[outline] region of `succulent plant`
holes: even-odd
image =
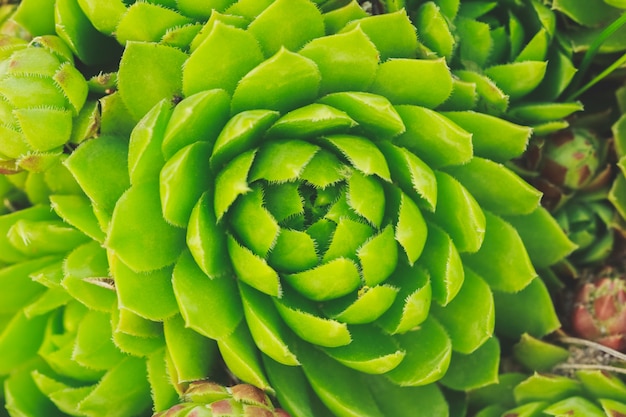
[[[2,173],[11,173],[24,169],[38,172],[42,171],[55,162],[63,151],[63,146],[72,139],[73,121],[79,115],[87,97],[88,89],[86,81],[81,73],[75,68],[72,53],[60,38],[50,35],[35,38],[28,43],[21,39],[6,35],[2,37],[3,48],[0,81],[0,91],[2,111],[2,139],[1,148]]]
[[[119,96],[137,124],[128,143],[128,189],[118,198],[108,198],[107,187],[126,188],[111,181],[106,187],[87,160],[96,153],[89,146],[107,148],[107,138],[85,142],[65,162],[89,197],[106,233],[105,244],[119,303],[146,320],[170,320],[151,313],[156,299],[181,311],[178,319],[208,342],[214,340],[229,370],[240,379],[272,393],[274,389],[282,406],[295,416],[358,413],[372,416],[411,412],[401,407],[413,398],[430,398],[434,416],[447,408],[434,381],[459,389],[492,381],[500,353],[493,335],[494,307],[498,300],[524,299],[533,293],[545,316],[537,333],[545,334],[557,326],[551,304],[531,262],[554,263],[574,248],[538,205],[540,194],[502,164],[524,151],[531,129],[488,115],[470,111],[442,111],[455,82],[443,59],[416,59],[417,35],[405,12],[368,17],[355,2],[322,14],[312,1],[273,1],[270,5],[254,8],[237,3],[228,9],[232,14],[214,13],[191,42],[189,55],[165,43],[127,41],[118,72]],[[547,232],[539,240],[517,231],[545,222]],[[478,360],[483,370],[468,378],[466,369]],[[503,182],[497,186],[484,180],[498,175]],[[499,301],[504,312],[516,303]],[[559,241],[545,252],[541,243]],[[375,396],[363,400],[362,391]]]
[[[576,69],[572,61],[572,48],[562,37],[557,27],[558,16],[545,2],[530,0],[500,2],[496,1],[451,1],[447,0],[386,2],[388,11],[406,6],[418,32],[424,55],[434,54],[446,58],[455,76],[455,88],[452,94],[460,100],[453,105],[459,109],[471,109],[501,116],[517,123],[533,126],[535,135],[543,135],[564,128],[567,124],[565,117],[582,109],[581,103],[570,100],[558,100],[574,76]]]
[[[199,381],[190,384],[183,395],[183,402],[165,411],[156,414],[152,417],[202,416],[211,417],[215,416],[232,417],[290,417],[285,411],[274,407],[270,399],[265,392],[254,386],[247,384],[240,384],[230,387],[225,387],[209,381]]]
[[[576,297],[571,322],[573,332],[580,337],[600,343],[619,351],[626,350],[625,334],[626,330],[626,312],[623,311],[626,298],[626,281],[623,275],[619,274],[614,268],[609,267],[599,273],[594,282],[589,282],[582,285]]]
[[[512,167],[538,189],[543,192],[541,204],[551,212],[568,236],[578,247],[569,257],[567,262],[561,265],[562,271],[569,270],[571,274],[577,275],[574,265],[582,266],[602,263],[610,254],[614,243],[614,210],[608,198],[609,191],[615,172],[612,163],[612,140],[600,139],[594,131],[587,128],[578,127],[576,122],[573,127],[546,136],[534,137],[522,158],[517,159]]]
[[[626,411],[626,384],[620,376],[624,369],[619,365],[626,357],[618,352],[595,343],[573,338],[559,338],[559,343],[565,343],[569,345],[568,349],[531,338],[525,338],[516,345],[520,359],[532,357],[538,361],[530,365],[538,365],[542,369],[530,375],[518,372],[509,372],[501,374],[499,383],[469,393],[470,415],[476,417],[498,417],[559,416],[570,415],[574,416],[615,417],[623,415]],[[615,365],[605,365],[604,362],[615,363]]]

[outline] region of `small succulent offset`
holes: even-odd
[[[45,170],[56,162],[62,153],[64,145],[72,140],[74,124],[87,99],[88,87],[85,78],[74,66],[74,56],[63,40],[53,35],[38,36],[29,42],[9,35],[2,35],[2,45],[0,59],[0,111],[2,115],[0,151],[1,172],[10,174],[22,170],[40,172]]]
[[[573,332],[580,337],[600,343],[619,351],[626,351],[626,277],[618,272],[613,268],[607,268],[598,275],[594,282],[585,283],[579,290],[575,302],[571,322]]]
[[[240,384],[230,387],[224,387],[213,382],[205,381],[199,381],[191,384],[184,392],[182,402],[166,410],[156,414],[152,417],[184,417],[188,416],[223,417],[290,417],[284,410],[275,408],[265,392],[254,386],[247,384]]]
[[[618,417],[626,414],[626,384],[620,376],[624,369],[622,364],[626,356],[612,349],[581,339],[567,337],[561,338],[558,342],[568,344],[568,349],[525,336],[514,348],[517,357],[523,360],[529,370],[534,371],[532,375],[519,372],[510,372],[501,374],[499,383],[469,393],[470,415],[474,417],[588,416],[593,417]]]
[[[546,136],[534,137],[523,157],[516,160],[513,168],[543,193],[542,204],[552,213],[568,236],[578,247],[567,260],[561,263],[560,270],[570,275],[578,275],[575,266],[587,266],[602,263],[610,254],[614,245],[615,211],[608,198],[611,182],[615,176],[615,170],[611,162],[611,153],[612,141],[599,136],[594,130],[580,126],[576,122],[573,127],[558,131]]]

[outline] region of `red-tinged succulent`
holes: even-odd
[[[274,407],[270,399],[265,392],[258,388],[249,384],[242,384],[226,387],[210,381],[198,381],[190,384],[182,396],[182,402],[162,412],[157,413],[152,417],[290,417],[288,413],[281,409]]]
[[[592,340],[617,350],[626,350],[626,281],[624,275],[617,272],[613,269],[608,269],[598,275],[597,280],[582,285],[576,297],[572,318],[572,328],[575,334],[586,339]]]

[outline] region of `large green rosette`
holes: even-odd
[[[387,400],[394,397],[399,405],[420,398],[418,407],[433,407],[433,415],[445,415],[447,408],[435,380],[455,390],[491,384],[497,376],[499,345],[493,336],[496,299],[545,291],[532,264],[537,255],[525,249],[538,246],[532,237],[522,237],[507,218],[532,225],[542,219],[538,192],[502,164],[525,149],[531,129],[493,116],[464,110],[437,111],[453,91],[454,79],[444,59],[417,59],[418,42],[414,28],[404,11],[369,18],[354,2],[323,15],[312,1],[276,1],[262,7],[239,1],[223,13],[214,12],[193,41],[188,54],[161,43],[127,41],[119,72],[120,96],[139,121],[130,138],[127,163],[130,186],[114,204],[104,241],[119,297],[146,313],[157,298],[175,299],[185,326],[208,340],[214,340],[229,370],[239,379],[276,394],[282,406],[295,416],[348,415],[380,416],[400,412]],[[543,263],[554,263],[573,248],[553,224],[546,238],[557,243],[541,254]],[[121,291],[145,276],[170,277],[171,285],[143,291]],[[180,66],[170,64],[157,78],[144,79],[139,69],[172,55]],[[536,334],[546,334],[559,324],[553,313],[537,327]],[[467,379],[467,370],[479,363],[475,376]],[[538,298],[551,312],[549,298]],[[509,138],[503,146],[494,134]],[[298,20],[288,19],[297,8]]]

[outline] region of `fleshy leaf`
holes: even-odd
[[[180,254],[185,244],[185,230],[171,226],[162,218],[159,194],[159,186],[157,182],[145,182],[131,187],[119,199],[112,216],[111,224],[106,243],[107,248],[114,251],[124,263],[137,272],[145,272],[159,269],[174,263]]]
[[[271,56],[284,47],[290,50],[295,51],[311,40],[324,36],[324,24],[322,16],[318,9],[312,2],[303,0],[276,0],[254,19],[248,28],[249,32],[255,36],[262,48],[266,56]],[[282,30],[275,30],[278,26]]]
[[[214,339],[224,338],[232,334],[243,316],[241,304],[237,296],[237,286],[232,277],[227,276],[211,279],[202,272],[193,259],[189,252],[184,252],[176,264],[172,277],[172,283],[177,302],[186,325],[202,335]]]
[[[165,162],[161,149],[164,134],[167,124],[172,113],[172,107],[166,100],[162,100],[149,111],[137,124],[130,136],[130,141],[128,147],[128,173],[131,184],[137,184],[141,182],[150,181],[158,178],[159,173]]]
[[[437,180],[438,204],[432,217],[437,224],[449,234],[455,246],[459,252],[476,253],[481,247],[485,234],[486,223],[485,216],[481,207],[470,192],[451,176],[443,172],[435,171],[435,175]]]
[[[558,416],[565,415],[582,415],[590,417],[602,417],[606,416],[602,409],[586,398],[580,397],[571,397],[552,404],[543,410],[542,412],[548,415]]]
[[[363,287],[355,297],[351,296],[327,303],[322,308],[324,312],[332,318],[344,323],[353,324],[364,324],[372,322],[376,320],[389,309],[395,300],[398,293],[398,289],[388,285],[381,285],[372,287]]]
[[[123,45],[130,41],[158,42],[169,28],[181,26],[192,22],[192,20],[180,14],[176,11],[159,5],[145,2],[140,2],[132,4],[122,16],[115,29],[115,35],[118,41]]]
[[[568,377],[546,374],[535,373],[535,374],[524,380],[514,388],[514,393],[515,401],[520,404],[537,401],[549,401],[553,402],[573,396],[582,394],[582,387],[580,382]]]
[[[570,354],[567,349],[540,339],[535,338],[525,332],[513,347],[513,355],[516,360],[526,368],[536,372],[550,372],[554,367],[568,359]]]
[[[460,127],[440,113],[418,106],[403,105],[396,108],[406,126],[406,132],[394,139],[393,144],[406,148],[423,160],[432,168],[438,168],[444,166],[462,164],[470,160],[473,155],[472,144],[472,134]]]
[[[288,344],[288,340],[291,334],[278,313],[270,297],[257,291],[250,287],[240,282],[239,289],[242,301],[247,324],[257,347],[263,352],[274,360],[282,364],[292,366],[300,365],[298,359]]]
[[[385,375],[395,384],[402,386],[422,386],[441,379],[448,369],[452,354],[452,345],[450,339],[445,330],[434,318],[430,317],[417,328],[401,335],[397,335],[396,339],[406,352],[405,358],[400,365]]]
[[[432,109],[443,103],[450,95],[452,91],[452,77],[444,58],[426,60],[414,59],[390,59],[380,65],[370,91],[375,94],[379,94],[386,97],[395,105],[412,105],[421,106]],[[423,93],[428,90],[428,94]]]
[[[326,263],[309,270],[293,274],[284,275],[284,279],[299,292],[308,298],[317,301],[322,301],[337,298],[348,294],[358,288],[361,282],[359,272],[356,264],[351,260],[344,258],[336,258]]]
[[[209,142],[212,146],[228,120],[230,109],[230,97],[224,90],[214,89],[201,92],[185,98],[174,108],[165,130],[162,145],[162,151],[165,159],[170,159],[178,150],[197,141]]]
[[[244,246],[258,256],[264,258],[275,244],[277,237],[280,232],[280,228],[277,222],[263,204],[263,190],[260,186],[255,186],[252,191],[239,199],[234,205],[230,211],[231,216],[230,220],[230,224],[237,237]]]
[[[443,112],[444,115],[472,134],[472,139],[475,155],[495,161],[503,163],[520,155],[526,148],[531,132],[531,128],[524,126],[514,124],[505,120],[492,116],[471,111],[465,112]]]
[[[239,113],[230,119],[223,128],[216,140],[210,160],[211,167],[216,171],[223,168],[222,166],[249,149],[253,148],[263,137],[266,131],[278,118],[280,115],[277,111],[264,110],[250,110]]]
[[[298,53],[314,61],[317,65],[322,76],[320,88],[320,94],[342,91],[366,91],[374,79],[378,66],[379,53],[375,46],[358,26],[345,33],[315,38],[306,44]],[[354,71],[354,68],[359,68],[359,71]]]
[[[319,189],[323,189],[344,179],[345,173],[343,169],[344,165],[337,156],[330,152],[322,149],[315,155],[301,174],[300,179],[308,182]]]
[[[318,259],[315,241],[306,233],[302,231],[287,229],[281,229],[275,245],[269,255],[268,260],[269,264],[278,271],[290,273],[300,272],[312,268],[317,265]]]
[[[95,369],[108,369],[113,367],[125,357],[112,342],[112,333],[110,315],[106,313],[98,312],[91,310],[85,314],[79,325],[76,336],[76,340],[72,356],[81,365]]]
[[[267,132],[267,136],[282,138],[305,138],[336,133],[342,133],[358,124],[344,112],[328,105],[318,103],[314,103],[309,105],[296,109],[286,114],[275,122]]]
[[[96,388],[79,404],[79,411],[88,415],[91,414],[105,412],[112,417],[122,417],[142,412],[150,407],[150,388],[146,378],[146,367],[144,359],[133,357],[127,357],[110,370],[100,381]],[[111,398],[117,398],[114,402],[110,401]]]
[[[367,384],[381,410],[385,416],[400,416],[411,410],[419,410],[419,412],[430,417],[448,417],[450,414],[450,407],[446,399],[440,389],[436,384],[428,384],[423,386],[409,387],[399,387],[383,377],[372,376],[366,378]]]
[[[385,62],[390,58],[415,58],[418,47],[418,42],[415,29],[410,20],[405,9],[402,9],[395,12],[372,16],[354,20],[346,24],[340,33],[344,33],[349,31],[356,27],[360,27],[374,44],[380,53],[380,58],[381,62]],[[393,33],[389,31],[390,26],[394,28]]]
[[[234,92],[238,82],[243,76],[263,61],[263,55],[260,47],[253,35],[245,31],[217,20],[208,35],[193,52],[185,63],[182,75],[183,93],[188,97],[196,93],[217,88],[223,89],[230,94]],[[212,71],[205,71],[209,65]]]
[[[253,182],[259,179],[263,179],[271,183],[278,182],[286,182],[296,180],[308,163],[319,149],[317,146],[305,141],[297,140],[296,139],[284,141],[273,141],[268,143],[261,147],[256,157],[250,173],[249,181]]]
[[[562,119],[578,111],[583,111],[583,104],[579,102],[567,102],[565,103],[535,103],[523,104],[512,107],[507,114],[514,120],[519,120],[528,123],[533,123],[533,124],[550,122],[556,119]]]
[[[505,220],[515,227],[519,235],[523,242],[531,261],[536,268],[544,268],[554,264],[568,255],[576,249],[576,245],[568,239],[568,237],[552,215],[543,206],[538,206],[534,211],[529,214],[513,216],[506,216]]]
[[[106,312],[111,310],[115,304],[116,296],[114,289],[110,282],[106,252],[97,242],[93,241],[77,247],[68,256],[63,265],[63,269],[64,277],[61,283],[64,288],[77,300],[92,309]]]
[[[396,267],[398,259],[398,250],[392,225],[388,225],[378,234],[372,237],[358,249],[357,254],[361,267],[361,271],[365,284],[369,286],[374,286],[379,284],[385,280],[392,274]]]
[[[458,251],[449,235],[435,225],[429,224],[428,229],[428,237],[422,254],[420,263],[429,271],[432,288],[432,293],[433,299],[443,306],[447,305],[458,293],[464,280],[464,272],[463,265]]]
[[[179,49],[155,43],[130,41],[125,46],[118,73],[118,82],[120,94],[130,113],[135,120],[139,120],[154,106],[162,100],[169,101],[175,97],[181,95],[183,66],[188,56]]]
[[[174,226],[185,227],[190,219],[191,213],[199,198],[212,184],[208,161],[211,150],[211,144],[206,142],[197,142],[183,148],[165,163],[160,173],[160,193],[162,210],[164,219]]]
[[[375,144],[367,139],[362,137],[349,135],[330,135],[325,138],[329,143],[335,147],[348,159],[352,166],[366,175],[376,175],[386,181],[390,181],[390,172],[384,156]]]
[[[65,221],[78,229],[93,239],[103,243],[105,235],[100,226],[88,199],[84,197],[76,195],[52,195],[50,198],[50,204],[54,211]]]
[[[16,118],[23,138],[32,150],[39,152],[45,152],[54,150],[69,141],[71,135],[72,123],[72,115],[70,111],[64,109],[46,108],[18,108],[13,110],[13,114]]]
[[[283,365],[264,355],[263,360],[264,367],[271,384],[275,388],[277,397],[282,407],[293,415],[305,417],[314,417],[322,415],[327,415],[331,412],[327,410],[320,410],[324,407],[317,396],[313,392],[308,380],[301,367]]]
[[[474,389],[492,384],[498,382],[498,369],[500,362],[500,345],[497,338],[493,337],[485,342],[480,348],[467,355],[455,352],[453,352],[450,366],[446,374],[441,381],[442,385],[460,391]]]
[[[244,320],[242,321],[233,334],[228,337],[218,340],[218,348],[228,368],[240,379],[273,394],[273,390],[268,381],[262,367],[261,358],[258,350],[253,347],[254,343]]]
[[[173,380],[179,383],[191,382],[196,380],[208,378],[215,367],[218,355],[217,348],[215,341],[208,338],[187,327],[188,324],[179,314],[165,320],[163,324],[166,346],[170,360],[173,366],[170,372],[173,373]]]
[[[524,180],[512,171],[503,165],[484,158],[474,157],[467,164],[449,167],[445,170],[453,176],[467,189],[480,205],[483,208],[499,215],[516,215],[529,214],[538,208],[542,193],[531,186]],[[499,181],[492,181],[495,177]]]
[[[516,62],[493,66],[485,69],[484,73],[492,79],[510,98],[513,101],[521,98],[533,91],[541,83],[546,71],[547,63],[542,61],[527,61],[523,62]]]
[[[213,278],[225,275],[231,269],[228,260],[225,234],[222,225],[218,224],[214,211],[212,202],[213,192],[207,191],[200,198],[192,210],[187,230],[186,243],[194,259],[203,272],[211,278]]]
[[[296,294],[286,292],[281,299],[274,299],[274,302],[280,315],[290,328],[302,339],[316,345],[330,347],[344,346],[351,342],[351,336],[346,324],[334,320],[323,318],[319,313],[314,305],[309,301]]]
[[[109,257],[109,263],[114,278],[119,307],[127,309],[140,316],[150,320],[161,321],[178,312],[178,308],[172,287],[172,268],[166,268],[146,273],[138,273],[133,271],[117,259]]]
[[[458,77],[461,81],[474,84],[478,99],[475,104],[476,110],[489,115],[501,116],[506,111],[509,105],[509,97],[501,89],[497,87],[493,81],[486,76],[477,72],[469,70],[456,70],[452,73]]]
[[[399,289],[398,295],[395,297],[395,301],[377,322],[385,331],[391,334],[405,333],[419,325],[427,319],[431,306],[432,290],[430,280],[427,273],[424,269],[417,266],[410,267],[406,266],[399,266],[387,283]]]
[[[469,269],[465,269],[465,276],[463,284],[457,295],[450,303],[443,307],[436,304],[432,306],[432,313],[447,331],[452,341],[452,350],[465,354],[470,354],[480,347],[485,341],[493,335],[495,321],[495,310],[492,292],[484,280]]]
[[[318,102],[324,104],[334,107],[346,113],[350,117],[358,123],[359,127],[365,134],[372,135],[374,140],[378,140],[397,136],[405,131],[405,127],[402,120],[388,99],[384,96],[363,92],[355,91],[357,92],[340,92],[332,93],[322,97]]]
[[[20,310],[43,293],[46,289],[39,282],[35,282],[30,278],[49,265],[54,266],[59,266],[55,261],[56,257],[43,257],[18,263],[7,266],[0,269],[0,282],[5,289],[0,297],[0,314],[11,315]]]
[[[517,232],[511,225],[495,215],[485,211],[486,222],[486,230],[483,244],[477,253],[463,254],[463,262],[488,282],[491,288],[495,290],[510,292],[516,292],[521,290],[529,284],[537,275],[524,246],[523,242]]]
[[[456,42],[452,34],[445,16],[441,11],[442,6],[434,2],[426,2],[419,7],[414,18],[415,25],[418,31],[418,37],[428,48],[436,52],[438,56],[444,57],[450,61]]]
[[[230,234],[228,237],[228,250],[231,261],[238,278],[247,284],[262,292],[272,296],[279,297],[282,293],[282,289],[279,276],[275,270],[262,258],[253,253],[250,249],[241,246]]]
[[[39,348],[43,340],[45,330],[48,320],[48,316],[44,315],[27,318],[23,312],[18,312],[5,324],[3,324],[3,329],[0,335],[0,370],[3,375],[7,375],[19,365],[24,364],[36,355]]]
[[[514,294],[497,291],[493,291],[496,310],[496,328],[498,333],[517,340],[522,334],[527,333],[535,337],[540,338],[559,328],[561,324],[556,313],[551,297],[543,281],[538,276],[529,283],[525,288]],[[527,308],[530,302],[534,308]]]
[[[215,183],[214,210],[218,221],[221,219],[238,197],[251,191],[247,180],[249,171],[255,156],[255,151],[251,150],[240,155],[228,164],[224,169],[220,171],[216,178]]]
[[[383,187],[379,181],[372,176],[367,176],[362,174],[358,171],[353,171],[348,179],[348,188],[346,197],[348,205],[358,214],[364,218],[371,224],[377,228],[381,227],[382,222],[385,211],[385,200]]]
[[[382,374],[388,372],[398,366],[403,359],[406,353],[402,350],[391,336],[386,335],[374,327],[359,326],[351,328],[351,332],[353,339],[349,345],[339,347],[323,349],[326,354],[346,366],[355,370],[369,374]],[[376,340],[375,344],[371,343],[372,340]]]
[[[245,110],[260,109],[266,109],[286,112],[313,102],[318,94],[321,76],[314,62],[303,56],[289,51],[282,47],[276,54],[256,67],[245,75],[239,82],[233,94],[231,108],[231,113],[235,114]]]
[[[436,178],[431,168],[413,153],[405,148],[385,143],[379,147],[387,159],[393,181],[399,184],[403,191],[413,198],[420,206],[424,206],[429,211],[434,211],[437,203],[437,187]]]
[[[322,352],[304,344],[300,344],[297,350],[298,356],[302,359],[303,369],[314,391],[322,401],[335,415],[346,416],[352,414],[361,417],[383,417],[383,415],[370,395],[364,395],[367,391],[367,387],[358,372],[338,364]]]

